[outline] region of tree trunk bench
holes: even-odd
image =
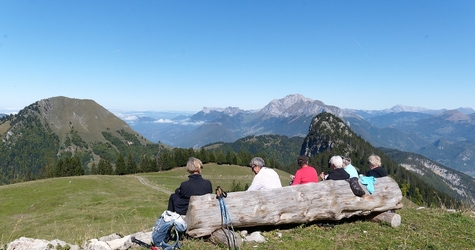
[[[394,226],[398,226],[400,222],[400,216],[394,213],[388,216],[386,212],[402,208],[402,193],[397,183],[390,177],[376,178],[373,195],[369,193],[365,185],[360,184],[367,193],[361,197],[355,196],[350,188],[349,182],[344,180],[336,181],[329,180],[301,185],[291,186],[268,190],[233,192],[229,193],[224,200],[234,229],[262,226],[304,223],[321,220],[339,220],[356,216],[365,216],[374,221],[385,221]],[[214,194],[199,196],[192,196],[189,205],[185,220],[188,224],[187,235],[194,237],[201,237],[210,235],[216,230],[221,228],[221,212],[218,200]]]

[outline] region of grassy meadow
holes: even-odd
[[[35,238],[48,240],[59,239],[72,244],[80,245],[88,239],[97,238],[115,233],[127,235],[142,231],[150,231],[157,218],[166,208],[169,194],[175,190],[181,182],[187,180],[186,168],[177,168],[170,171],[123,176],[86,176],[50,179],[0,186],[0,249],[10,242],[21,237]],[[264,243],[246,243],[240,249],[401,249],[475,249],[475,214],[468,209],[463,211],[449,212],[443,209],[417,209],[405,200],[405,207],[398,211],[402,218],[401,227],[393,228],[387,225],[359,220],[326,223],[318,222],[301,225],[284,226],[264,229],[263,234],[268,241]],[[243,187],[251,182],[254,175],[249,168],[236,166],[219,166],[215,164],[206,164],[203,173],[204,178],[211,180],[214,188],[221,186],[225,191],[231,189],[234,184],[238,183]],[[182,249],[219,249],[224,247],[209,242],[204,239],[184,239]],[[279,171],[283,185],[287,185],[290,179],[288,173]],[[146,182],[141,182],[140,177]]]

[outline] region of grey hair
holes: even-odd
[[[253,157],[255,158],[251,158],[253,159],[251,160],[249,165],[251,165],[249,166],[256,165],[262,167],[260,168],[265,167],[265,161],[260,157]]]
[[[368,157],[368,162],[371,166],[380,167],[381,165],[381,158],[377,155],[376,155],[373,154]]]
[[[342,156],[343,164],[344,166],[348,166],[347,165],[351,164],[351,158],[347,156]]]

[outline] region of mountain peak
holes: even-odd
[[[389,109],[392,112],[396,112],[394,113],[401,112],[423,112],[428,110],[427,108],[417,107],[408,106],[404,105],[396,105]]]
[[[323,102],[319,101],[315,101],[302,95],[298,94],[294,94],[292,95],[288,95],[281,99],[275,99],[273,100],[258,112],[265,118],[274,117],[286,117],[302,115],[312,115],[317,114],[323,111],[326,106]]]
[[[294,94],[292,95],[288,95],[281,99],[274,99],[267,105],[258,112],[262,119],[275,118],[284,118],[302,116],[313,116],[323,112],[331,113],[339,117],[355,117],[359,116],[350,110],[344,110],[334,106],[324,104],[322,101],[317,100],[313,100],[304,96],[300,94]]]
[[[203,107],[202,112],[205,114],[209,114],[212,112],[216,112],[223,113],[228,115],[233,116],[244,111],[244,110],[241,109],[237,107],[233,107],[229,106],[230,107],[222,108],[217,108]]]
[[[136,133],[125,122],[103,107],[95,102],[95,100],[70,98],[62,96],[56,96],[38,101],[30,106],[30,109],[37,110],[43,118],[49,124],[52,129],[59,137],[62,142],[67,138],[72,128],[79,133],[86,142],[94,142],[104,138],[101,131],[117,131],[123,129],[132,134]]]
[[[351,152],[355,150],[352,145],[348,144],[347,142],[352,140],[356,135],[345,123],[345,122],[333,114],[325,112],[322,112],[313,118],[312,123],[311,121],[309,132],[304,140],[300,154],[308,156],[314,156],[327,150],[331,150],[335,147],[344,148],[347,153]]]
[[[452,122],[465,121],[470,121],[471,119],[471,118],[458,110],[447,110],[449,111],[445,111],[441,116],[444,120],[447,120]]]

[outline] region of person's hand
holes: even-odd
[[[320,177],[323,181],[325,178],[325,173],[323,172],[321,172]]]
[[[294,177],[296,176],[292,175],[290,176],[291,180],[294,180],[296,178]]]

